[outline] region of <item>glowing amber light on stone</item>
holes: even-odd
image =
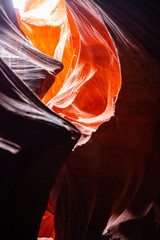
[[[31,1],[27,0],[24,12],[19,19],[20,26],[26,36],[30,39],[34,46],[44,53],[62,61],[64,68],[56,77],[55,81],[42,100],[46,105],[72,122],[80,129],[83,135],[80,144],[88,139],[93,131],[95,131],[99,125],[109,119],[114,115],[115,102],[121,85],[121,79],[119,62],[115,47],[111,38],[95,6],[89,1],[79,4],[78,1],[48,0],[39,0]]]

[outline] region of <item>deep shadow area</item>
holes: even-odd
[[[57,206],[55,215],[56,223],[57,239],[63,239],[61,232],[66,233],[65,240],[75,239],[99,240],[104,229],[111,214],[120,214],[126,209],[135,216],[136,215],[140,219],[151,202],[156,202],[160,192],[160,165],[159,161],[160,157],[160,130],[159,126],[160,114],[160,90],[159,35],[159,27],[158,20],[159,16],[158,3],[154,1],[114,1],[95,1],[103,10],[117,25],[123,31],[125,38],[123,39],[119,37],[118,30],[112,23],[108,22],[106,16],[101,12],[107,26],[116,45],[120,58],[122,73],[122,86],[116,106],[115,116],[108,122],[102,125],[87,144],[76,149],[72,154],[66,164],[64,170],[58,179],[62,182],[61,190],[58,194]],[[139,226],[144,235],[137,231],[131,230],[127,239],[136,239],[145,240],[144,236],[154,240],[152,233],[155,229],[153,215],[149,215],[150,220]],[[125,224],[122,230],[127,233],[127,229],[134,229],[135,223],[132,221]],[[119,237],[123,238],[123,234],[119,231]],[[115,238],[113,232],[113,239],[118,237],[116,232]],[[157,229],[155,234],[159,234],[159,229]],[[149,233],[146,229],[150,229],[151,235]],[[54,195],[55,197],[56,188],[54,188]],[[128,38],[130,44],[126,43]],[[71,234],[74,228],[74,235]],[[133,227],[128,228],[129,224]]]

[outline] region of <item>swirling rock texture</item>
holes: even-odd
[[[64,67],[63,71],[57,75],[56,80],[52,86],[42,99],[47,106],[68,119],[78,127],[83,134],[79,145],[86,142],[90,137],[92,132],[96,130],[99,125],[114,115],[114,107],[121,84],[120,68],[117,54],[112,40],[103,22],[99,13],[91,1],[80,2],[76,1],[59,1],[46,0],[44,1],[26,1],[26,5],[23,13],[19,19],[19,23],[21,28],[27,36],[38,49],[44,53],[50,55],[63,63]]]
[[[140,240],[159,239],[160,217],[159,203],[160,181],[160,166],[159,159],[160,155],[159,146],[160,141],[159,120],[160,113],[159,50],[158,10],[156,2],[142,1],[120,1],[116,0],[98,1],[65,1],[69,10],[66,14],[70,14],[70,24],[76,24],[74,41],[78,44],[80,39],[76,32],[84,31],[79,18],[86,23],[91,20],[92,6],[94,10],[94,25],[97,19],[101,20],[100,13],[117,47],[120,60],[123,84],[117,102],[115,116],[108,122],[102,125],[86,144],[74,150],[65,164],[61,163],[54,177],[58,172],[58,177],[52,189],[47,208],[43,217],[39,233],[39,238],[43,237],[67,240],[76,239],[96,240],[100,239],[103,231],[111,230],[102,238],[107,239],[129,239]],[[24,195],[24,189],[29,189],[32,183],[28,179],[28,173],[16,178],[11,178],[15,164],[8,163],[9,168],[2,174],[9,176],[9,182],[14,179],[14,186],[18,186],[17,201],[8,201],[14,197],[13,185],[2,184],[4,193],[8,191],[3,202],[3,212],[7,211],[5,222],[0,226],[7,226],[13,236],[13,216],[16,216],[17,230],[21,221],[26,223],[26,229],[19,232],[24,236],[18,239],[24,239],[29,225],[32,229],[33,237],[28,239],[34,239],[38,230],[40,217],[44,211],[51,187],[54,181],[45,182],[45,176],[42,180],[39,173],[33,177],[34,191],[25,191],[25,200]],[[8,131],[9,137],[2,141],[2,146],[10,146],[10,152],[17,152],[24,145],[20,143],[26,140],[25,145],[37,149],[33,143],[29,144],[29,137],[24,138],[22,133],[19,141],[11,141],[17,138],[14,130]],[[59,101],[58,96],[56,104],[50,101],[54,96],[53,87],[49,88],[54,81],[52,74],[45,90],[38,95],[47,104],[50,97],[48,106],[53,107],[55,111],[60,112],[66,117],[65,109],[62,113],[56,105]],[[96,67],[103,66],[103,54],[97,58],[100,43],[96,46],[91,44],[91,52],[85,51],[85,67],[89,66],[87,62],[95,56],[99,61]],[[24,24],[22,28],[26,35],[35,31],[37,25],[33,23],[33,14],[29,16],[26,9],[26,15],[20,24]],[[34,114],[34,118],[39,118],[39,111],[44,108],[43,117],[48,118],[48,110],[23,83],[26,96],[28,92],[30,96],[34,97],[30,103],[35,101],[40,107]],[[88,119],[103,112],[103,101],[97,104],[95,109],[91,103],[92,114],[86,111],[84,102],[82,109],[76,105],[75,109],[82,113],[88,113]],[[12,94],[3,88],[3,92],[7,94],[2,100],[3,105],[11,111],[13,107],[11,103],[8,107],[8,99]],[[118,70],[119,67],[117,54],[111,41],[107,42]],[[43,149],[44,141],[52,142],[48,136],[48,132],[41,132],[45,134],[37,139],[43,139],[42,144],[37,141],[38,150]],[[120,86],[119,70],[114,73],[118,80],[111,99],[115,100]],[[92,34],[97,34],[99,29],[92,27],[89,31],[85,32],[81,40],[86,43],[84,36],[89,39]],[[43,169],[43,159],[29,174],[37,169],[45,171],[52,171],[49,167],[51,162]],[[2,61],[2,72],[5,79],[10,70]],[[58,147],[65,145],[60,139],[56,146],[56,150],[53,155],[59,154]],[[25,209],[24,205],[36,195],[36,200],[33,205],[29,204]],[[45,203],[41,205],[42,192],[48,187],[45,197]],[[43,75],[38,86],[39,92],[47,75]],[[54,67],[61,69],[63,65],[58,61],[54,60]],[[25,112],[23,117],[26,126],[30,126]],[[80,124],[71,116],[67,117],[74,122],[79,128]],[[21,104],[14,104],[18,109],[18,114],[22,109]],[[43,190],[38,191],[37,186],[40,182],[43,186]],[[36,212],[40,214],[38,220],[32,219]],[[78,51],[72,46],[68,46],[66,50]],[[80,128],[85,137],[86,124],[83,124],[84,128]],[[30,127],[33,135],[40,131]],[[44,68],[44,65],[39,66],[39,61],[33,62],[33,59],[31,63]],[[14,61],[11,61],[10,66],[15,72]],[[95,76],[95,71],[90,71],[89,77]],[[89,94],[93,92],[93,86],[89,86]],[[57,56],[57,59],[63,62],[63,56]],[[26,218],[22,216],[22,210],[25,210]],[[13,130],[17,125],[17,121],[12,121],[14,125]],[[83,96],[76,102],[81,104]],[[100,90],[104,84],[98,83]],[[50,112],[52,116],[59,119],[59,117]],[[63,142],[71,141],[71,136]],[[62,147],[60,153],[66,155]],[[107,31],[99,35],[106,36]],[[108,34],[106,40],[112,40]],[[22,169],[28,169],[25,163]],[[19,200],[22,192],[22,204]],[[41,27],[46,27],[44,20]],[[101,111],[96,108],[101,104]],[[44,44],[37,46],[37,48],[42,48]],[[75,53],[73,62],[77,61]],[[112,110],[109,119],[115,112]],[[82,53],[86,44],[82,45]],[[36,92],[37,86],[31,90]],[[73,114],[73,109],[70,109],[69,113]],[[12,216],[8,224],[8,216]],[[18,25],[16,20],[10,19]],[[54,134],[49,130],[52,138]],[[32,6],[30,0],[28,7]],[[7,120],[8,115],[3,114]],[[54,79],[56,84],[57,75]],[[38,129],[44,128],[40,125]],[[28,218],[32,212],[31,219]],[[110,71],[111,66],[107,65]],[[63,78],[63,71],[60,79]],[[23,28],[28,29],[28,33]],[[2,125],[4,130],[6,125]],[[60,136],[58,131],[56,136]],[[29,59],[31,59],[29,50]],[[74,96],[68,96],[69,99]],[[114,107],[114,101],[111,102]],[[62,165],[64,167],[59,171]],[[67,122],[72,128],[74,127]],[[103,41],[103,45],[107,44]],[[67,63],[71,62],[71,58]]]
[[[80,132],[71,123],[54,113],[42,103],[34,93],[35,87],[40,86],[39,76],[42,76],[42,83],[48,74],[54,73],[62,67],[61,63],[37,51],[25,38],[10,20],[5,10],[7,7],[6,2],[0,2],[0,51],[1,58],[0,61],[0,154],[0,187],[1,191],[0,204],[0,239],[27,239],[37,239],[41,220],[43,216],[53,184],[54,184],[57,176],[67,157],[78,140],[80,136]],[[21,80],[18,76],[21,71]],[[24,82],[24,80],[30,87],[30,89]],[[12,6],[13,13],[12,18],[14,15],[14,10]],[[23,77],[26,76],[25,81]],[[31,80],[33,84],[30,84]]]

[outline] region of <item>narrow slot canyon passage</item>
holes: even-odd
[[[160,110],[159,31],[158,20],[159,12],[156,1],[142,0],[143,1],[115,0],[74,1],[66,0],[37,0],[15,1],[13,6],[12,1],[0,0],[0,64],[1,68],[0,89],[0,187],[3,194],[0,201],[0,234],[5,239],[44,240],[113,240],[117,239],[126,240],[158,240],[160,236],[160,133],[159,122]]]

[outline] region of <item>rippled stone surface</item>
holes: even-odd
[[[20,79],[17,75],[17,69],[21,69],[23,73],[28,70],[25,62],[28,58],[30,66],[28,64],[29,70],[31,66],[41,73],[42,65],[46,72],[51,69],[53,70],[59,68],[59,62],[53,59],[51,63],[46,61],[52,59],[38,51],[26,40],[18,29],[12,23],[6,14],[5,7],[5,2],[0,1],[0,44],[1,49],[0,68],[0,188],[1,192],[0,205],[0,236],[4,239],[11,239],[22,240],[37,239],[41,220],[47,205],[50,192],[58,174],[64,163],[67,157],[78,140],[80,136],[80,132],[69,122],[56,114],[46,107],[27,85],[24,82],[24,78]],[[32,74],[30,71],[27,76],[31,81]],[[20,60],[23,65],[18,65]],[[18,57],[17,66],[15,63]],[[40,79],[34,78],[35,81]]]
[[[56,2],[52,0],[44,1],[27,1],[24,11],[19,20],[20,26],[26,35],[38,49],[44,53],[49,55],[62,62],[64,67],[61,73],[56,76],[54,84],[45,95],[42,100],[47,106],[68,119],[78,127],[82,133],[82,137],[78,145],[86,142],[90,137],[92,132],[96,130],[100,124],[111,118],[114,114],[115,104],[121,83],[121,79],[119,62],[116,50],[112,40],[106,28],[98,11],[91,1],[66,1],[60,0]]]
[[[101,126],[93,135],[89,142],[81,147],[75,149],[63,167],[52,190],[46,211],[42,221],[39,233],[39,237],[44,237],[53,238],[56,231],[56,238],[62,240],[80,240],[84,239],[89,240],[99,240],[104,230],[111,230],[112,238],[139,240],[159,239],[160,225],[160,212],[159,208],[160,204],[160,166],[159,162],[160,156],[160,131],[159,126],[160,106],[160,102],[159,45],[159,41],[158,8],[155,1],[150,2],[146,0],[139,1],[115,0],[97,1],[96,9],[101,13],[106,25],[112,36],[116,44],[119,54],[121,65],[123,84],[119,96],[116,107],[115,117]],[[2,146],[10,149],[10,152],[15,153],[19,151],[21,145],[17,142],[10,139],[2,139]],[[12,169],[8,163],[7,173],[12,176]],[[18,211],[16,216],[22,216],[17,206],[12,209]],[[24,140],[24,135],[20,134],[22,143]],[[17,122],[15,120],[14,127],[18,129]],[[17,136],[13,130],[11,132],[13,136]],[[49,141],[47,132],[44,136]],[[28,127],[28,121],[25,116],[26,125]],[[45,182],[44,190],[49,184]],[[65,1],[69,5],[73,1]],[[28,199],[32,199],[32,196],[27,195]],[[3,188],[5,193],[7,188]],[[40,190],[38,194],[43,194]],[[36,114],[35,119],[39,116]],[[37,206],[32,210],[35,211]],[[49,170],[50,163],[47,169]]]

